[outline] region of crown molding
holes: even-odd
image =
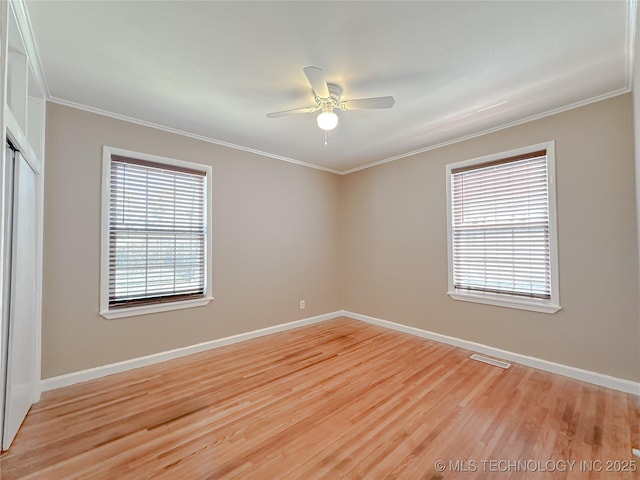
[[[422,148],[398,155],[347,170],[338,172],[341,175],[346,175],[377,166],[430,151],[496,132],[509,128],[568,111],[591,104],[631,92],[631,88],[627,86],[626,87],[601,95],[597,96],[565,106],[550,110],[514,121],[503,124],[449,140],[435,144],[429,145]]]
[[[152,128],[206,142],[274,159],[342,176],[434,150],[523,124],[568,111],[631,92],[632,90],[630,86],[625,87],[602,95],[597,96],[565,106],[550,110],[520,119],[449,140],[397,155],[346,170],[335,170],[315,164],[227,142],[162,125],[128,116],[70,101],[49,95],[47,101],[57,104],[77,109],[131,123]]]
[[[77,109],[142,126],[156,129],[209,143],[226,147],[294,164],[335,174],[341,174],[341,172],[333,169],[283,156],[223,141],[202,135],[197,134],[155,123],[124,115],[94,107],[85,105],[49,95],[47,101],[52,103]]]

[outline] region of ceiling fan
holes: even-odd
[[[392,108],[396,100],[391,96],[377,97],[349,100],[341,100],[340,96],[342,92],[341,88],[337,85],[326,82],[324,73],[322,69],[314,66],[307,66],[303,70],[312,88],[315,98],[316,105],[310,107],[274,112],[265,115],[269,118],[276,118],[291,115],[321,111],[317,118],[317,123],[320,128],[326,131],[334,129],[337,125],[338,121],[338,117],[334,110],[338,109],[343,110],[382,109]]]

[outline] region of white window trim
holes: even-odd
[[[552,314],[560,310],[558,264],[557,219],[555,164],[555,141],[550,141],[538,144],[446,165],[446,192],[447,226],[448,274],[448,289],[447,293],[452,299],[457,300]],[[549,217],[550,263],[551,298],[547,300],[521,297],[513,295],[482,292],[469,292],[456,290],[453,284],[452,229],[452,212],[451,187],[452,169],[467,167],[533,152],[543,149],[547,150],[548,188]]]
[[[212,166],[205,165],[111,147],[103,145],[102,192],[101,223],[101,268],[100,291],[100,309],[99,314],[105,318],[112,319],[163,312],[206,305],[213,300],[211,283],[212,275],[212,238],[211,234],[212,220]],[[206,206],[207,211],[205,239],[205,293],[204,298],[114,309],[110,310],[108,294],[109,284],[109,222],[110,180],[111,161],[112,155],[117,155],[205,172],[207,189]]]

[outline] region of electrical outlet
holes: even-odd
[[[300,309],[305,309],[305,300],[300,300]]]

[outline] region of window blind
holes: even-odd
[[[108,285],[109,307],[114,308],[203,297],[205,290],[206,181],[206,176],[204,172],[112,155],[110,175],[109,231],[109,280]]]
[[[551,267],[547,158],[545,150],[470,167],[451,170],[453,284],[456,290],[487,292],[545,299],[551,299]]]

